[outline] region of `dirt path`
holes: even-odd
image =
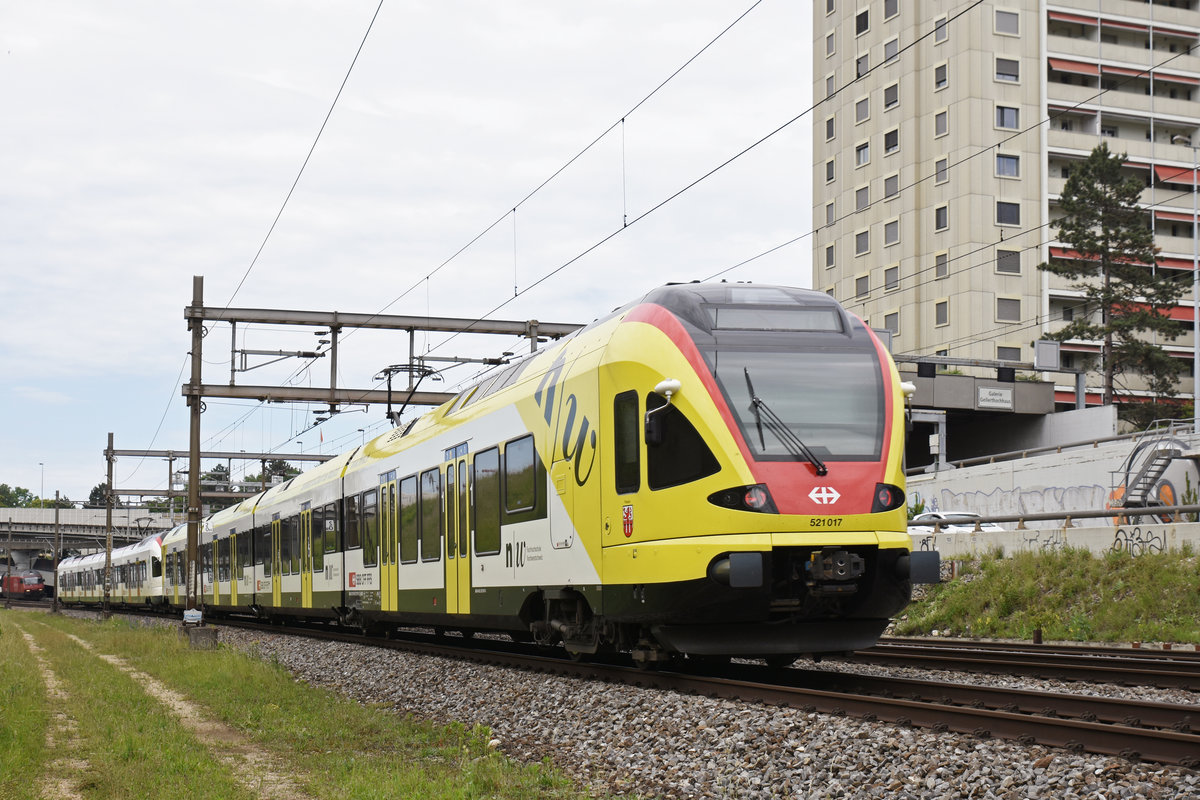
[[[180,693],[176,692],[149,675],[138,670],[118,656],[97,653],[92,643],[68,633],[69,637],[90,652],[129,675],[152,696],[164,705],[213,755],[230,769],[234,778],[250,792],[266,800],[310,800],[311,796],[301,789],[283,770],[285,766],[232,727],[204,716],[199,708]]]
[[[39,645],[33,635],[16,625],[34,656],[54,710],[47,727],[46,744],[48,752],[70,754],[77,750],[78,721],[66,710],[72,707],[70,699],[46,657],[44,648]],[[44,800],[82,800],[78,785],[70,776],[83,774],[88,768],[88,763],[64,754],[48,764],[46,772],[38,782],[38,797]]]

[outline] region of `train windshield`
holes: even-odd
[[[833,348],[809,351],[720,348],[709,354],[715,375],[753,455],[760,460],[791,460],[797,457],[781,438],[761,426],[752,406],[746,374],[751,375],[754,392],[821,461],[864,461],[880,459],[884,427],[883,389],[881,368],[875,350]]]

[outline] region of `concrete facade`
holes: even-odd
[[[934,0],[814,0],[814,98],[821,101],[814,114],[813,287],[830,293],[875,327],[892,330],[894,353],[1032,363],[1033,342],[1082,311],[1078,293],[1036,266],[1066,251],[1047,224],[1058,216],[1057,201],[1069,171],[1101,141],[1129,157],[1127,171],[1147,183],[1142,199],[1154,221],[1162,268],[1190,280],[1194,257],[1195,145],[1200,143],[1200,56],[1190,51],[1200,40],[1200,5],[1197,1],[1069,0],[1050,3],[1017,0],[955,6]],[[1161,345],[1192,363],[1191,295],[1175,314],[1189,328],[1181,338]],[[1073,403],[1075,390],[1071,375],[1047,373],[1060,404]],[[1095,343],[1065,342],[1065,366],[1081,366]],[[1088,397],[1096,402],[1099,375],[1088,376]],[[1191,395],[1190,372],[1179,383],[1180,394]]]

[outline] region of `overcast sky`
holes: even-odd
[[[206,305],[478,318],[511,299],[493,318],[585,323],[667,281],[704,279],[810,232],[811,118],[805,116],[655,211],[659,204],[805,111],[811,103],[811,7],[794,0],[614,0],[604,3],[385,0],[319,142],[316,137],[378,7],[378,1],[160,0],[0,0],[0,309],[0,482],[41,492],[82,500],[105,476],[104,446],[111,430],[117,449],[188,449],[188,413],[180,393],[190,343],[182,313],[191,298],[192,275],[204,275]],[[382,408],[344,414],[304,434],[316,409],[209,399],[202,423],[205,450],[337,453],[387,429]],[[341,386],[372,387],[379,368],[408,359],[406,334],[359,334],[346,337],[338,359]],[[810,242],[807,237],[725,274],[727,279],[809,286]],[[237,375],[238,383],[328,385],[329,364],[291,361]],[[431,336],[418,344],[438,355],[495,355],[521,346],[509,338]],[[308,350],[316,343],[309,329],[239,331],[239,348]],[[163,488],[168,480],[165,461],[121,458],[114,469],[118,487]],[[216,324],[205,345],[205,382],[229,382],[230,326]],[[461,366],[421,388],[450,391],[475,373]],[[643,105],[638,103],[754,5],[747,15]],[[529,194],[616,122],[616,128],[531,198]],[[315,140],[315,149],[273,232],[269,231]],[[534,283],[612,235],[608,241],[534,287]],[[448,259],[499,220],[499,224],[456,258]]]

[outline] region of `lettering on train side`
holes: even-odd
[[[589,478],[597,455],[598,434],[590,419],[584,414],[579,413],[579,398],[573,393],[566,395],[560,406],[555,403],[555,398],[559,396],[558,386],[565,368],[565,358],[561,356],[544,375],[533,397],[542,410],[547,426],[555,430],[550,457],[551,462],[562,460],[573,462],[574,478],[578,486],[583,486]]]

